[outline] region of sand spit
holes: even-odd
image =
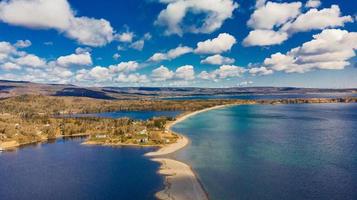
[[[165,189],[157,193],[156,192],[156,197],[161,200],[208,200],[208,196],[204,189],[197,178],[191,167],[184,163],[171,159],[166,158],[162,158],[162,156],[173,153],[185,147],[189,143],[189,139],[182,135],[176,133],[179,137],[176,143],[165,146],[154,152],[150,152],[146,154],[146,156],[153,157],[152,161],[160,162],[162,165],[159,174],[165,176]],[[229,106],[236,105],[234,104],[230,104],[228,105],[224,105],[216,106],[197,111],[191,113],[185,114],[180,117],[175,121],[171,123],[166,126],[166,130],[171,131],[172,133],[171,127],[178,123],[183,121],[190,117],[200,113]]]

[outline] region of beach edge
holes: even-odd
[[[165,158],[167,155],[178,151],[186,147],[190,143],[189,139],[185,136],[172,130],[172,127],[177,124],[184,121],[189,118],[198,114],[212,110],[220,109],[231,106],[240,105],[238,104],[228,104],[222,105],[215,106],[192,112],[184,114],[180,116],[174,121],[168,124],[165,128],[166,130],[176,134],[179,138],[175,143],[165,146],[156,151],[150,152],[145,154],[145,156],[150,157],[152,161],[161,163],[161,166],[158,172],[160,175],[164,176],[165,180],[164,184],[165,188],[155,194],[155,197],[160,200],[207,200],[209,199],[208,195],[200,181],[192,169],[188,164],[169,158]]]

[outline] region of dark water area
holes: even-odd
[[[357,200],[357,104],[305,104],[303,105],[247,105],[228,107],[199,114],[185,121],[174,126],[174,130],[188,136],[191,140],[191,144],[186,148],[174,154],[173,157],[191,165],[196,172],[212,200],[244,200],[248,199],[271,200],[281,199],[298,200],[309,199],[324,200],[328,199],[341,200]]]
[[[159,168],[159,164],[151,161],[143,155],[146,153],[155,149],[153,148],[145,148],[131,147],[119,148],[95,146],[88,147],[80,145],[83,139],[67,139],[43,144],[33,145],[18,149],[17,151],[0,153],[0,200],[46,200],[50,199],[55,200],[73,199],[80,200],[102,200],[114,199],[127,200],[155,199],[154,194],[163,188],[163,178],[156,173]]]
[[[331,98],[352,97],[357,97],[357,94],[353,93],[316,93],[312,94],[275,94],[269,95],[265,94],[259,95],[250,94],[234,95],[198,95],[192,96],[178,97],[174,97],[164,98],[162,99],[169,100],[195,100],[216,99],[239,99],[248,100],[275,99],[283,99],[304,98]]]
[[[162,117],[160,116],[169,117],[175,117],[183,112],[179,111],[116,111],[114,112],[95,113],[93,114],[77,114],[66,116],[69,117],[92,117],[111,118],[122,118],[127,117],[132,119],[141,120],[146,120],[150,119],[154,117]]]

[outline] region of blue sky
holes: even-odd
[[[357,66],[356,62],[357,34],[357,13],[353,0],[308,0],[304,1],[224,0],[111,0],[102,1],[67,0],[2,0],[0,4],[0,79],[23,80],[47,83],[68,83],[85,86],[188,86],[211,87],[260,86],[324,87],[335,88],[357,87]]]

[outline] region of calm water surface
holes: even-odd
[[[22,148],[14,152],[6,152],[0,153],[0,200],[46,200],[50,199],[55,200],[74,199],[79,200],[104,199],[136,200],[155,199],[153,194],[163,188],[163,178],[156,173],[160,164],[151,161],[143,156],[145,153],[153,150],[153,148],[135,148],[129,147],[123,148],[101,147],[100,146],[88,147],[80,145],[81,139],[75,139],[73,140],[60,140],[49,145],[49,143]]]
[[[192,165],[212,199],[217,200],[255,199],[264,200],[287,199],[291,200],[313,199],[324,200],[329,199],[348,200],[357,199],[357,104],[307,104],[303,105],[249,105],[229,107],[199,114],[175,126],[174,130],[189,136],[192,142],[188,147],[173,155],[176,158]]]
[[[93,117],[112,118],[120,118],[127,117],[132,119],[141,120],[145,120],[150,119],[154,117],[166,116],[167,117],[175,117],[181,113],[183,113],[180,111],[117,111],[113,112],[98,113],[90,114],[79,114],[71,115],[69,116],[76,117]]]
[[[215,99],[243,99],[250,100],[271,99],[282,99],[303,98],[330,98],[351,97],[357,97],[357,93],[313,93],[309,94],[276,94],[270,95],[266,94],[260,95],[251,94],[233,95],[200,95],[181,97],[174,97],[164,98],[162,99],[173,100],[194,100]]]

